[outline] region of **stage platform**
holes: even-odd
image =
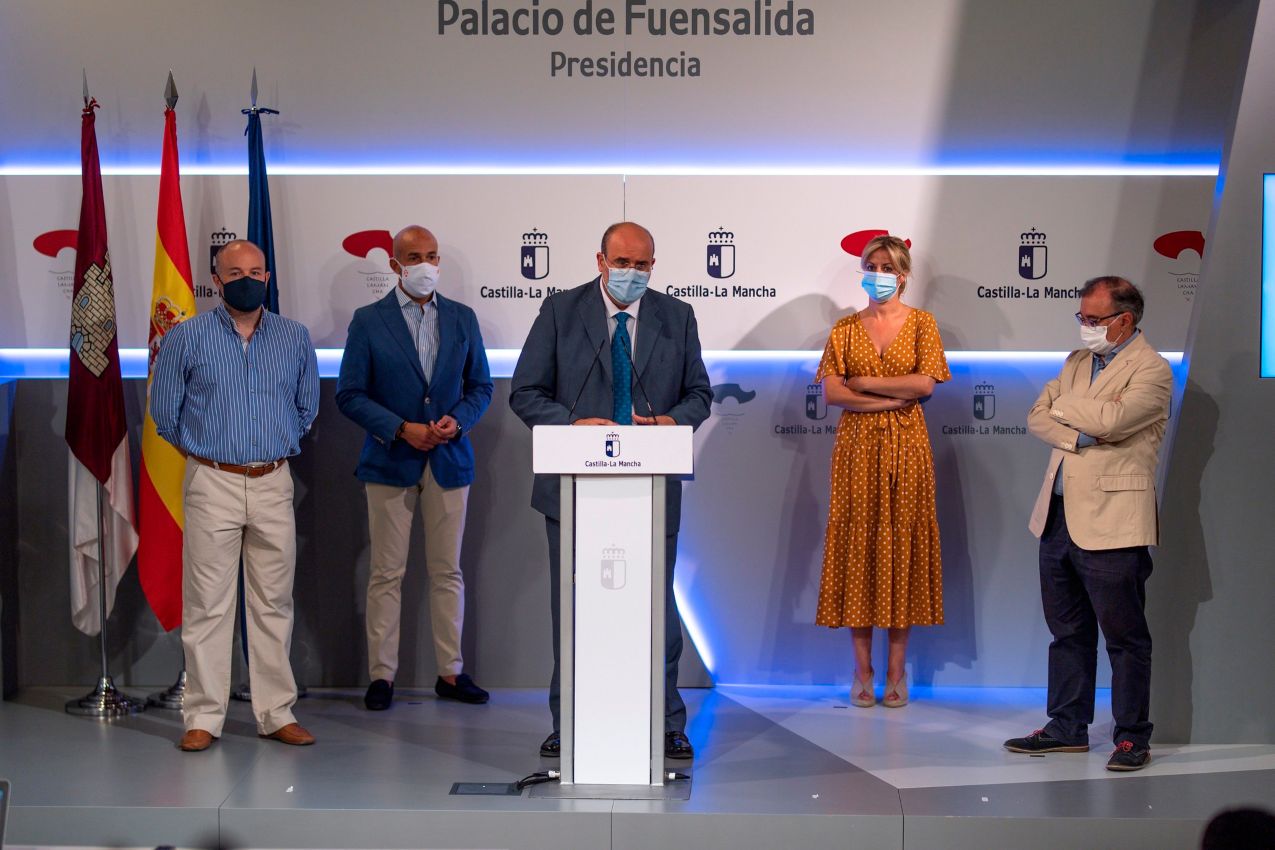
[[[62,704],[88,688],[31,689],[0,705],[0,774],[14,783],[6,847],[409,848],[509,848],[581,850],[694,847],[703,850],[851,848],[1195,848],[1206,819],[1221,808],[1249,802],[1275,809],[1275,746],[1173,746],[1154,742],[1152,766],[1134,775],[1107,772],[1109,708],[1100,704],[1092,753],[1034,758],[1005,753],[1000,741],[1041,726],[1045,693],[1036,689],[914,689],[913,704],[899,710],[849,708],[845,688],[724,686],[713,690],[686,690],[695,763],[668,763],[692,775],[689,800],[648,801],[452,795],[453,783],[507,783],[555,764],[536,755],[549,724],[544,691],[495,690],[487,707],[440,702],[427,692],[400,694],[390,712],[365,712],[359,691],[312,691],[295,712],[320,741],[313,747],[293,748],[257,738],[246,705],[235,703],[223,738],[204,754],[186,754],[174,748],[181,729],[177,713],[156,710],[108,724],[70,716]]]

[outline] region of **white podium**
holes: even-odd
[[[687,475],[693,472],[692,428],[685,426],[538,426],[533,429],[533,472],[561,475],[561,535],[560,587],[561,785],[664,785],[665,475]]]

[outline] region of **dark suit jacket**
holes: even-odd
[[[608,319],[597,277],[590,283],[547,297],[523,347],[512,378],[510,406],[527,425],[564,425],[581,418],[612,418],[613,394]],[[690,304],[649,289],[641,300],[634,356],[635,373],[632,389],[635,409],[640,413],[647,410],[647,399],[657,415],[669,415],[680,425],[698,426],[709,417],[712,392],[702,358],[696,320]],[[548,517],[559,519],[559,476],[536,475],[531,506]],[[667,492],[667,529],[671,534],[680,527],[681,481],[669,480]],[[579,401],[572,414],[567,413],[579,393]]]
[[[468,434],[490,403],[493,386],[477,319],[472,309],[436,293],[439,329],[439,350],[432,374],[427,382],[415,346],[394,291],[355,312],[349,327],[335,398],[341,412],[368,431],[355,474],[361,481],[404,487],[415,485],[422,478],[427,456],[435,479],[443,487],[466,486],[474,480],[474,455]],[[461,436],[424,453],[393,437],[403,422],[429,422],[450,414],[461,426]]]

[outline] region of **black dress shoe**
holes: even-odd
[[[1135,771],[1144,768],[1151,760],[1150,749],[1145,747],[1139,747],[1132,742],[1125,740],[1117,744],[1106,765],[1107,769],[1113,771]]]
[[[553,732],[541,743],[539,752],[541,757],[550,758],[559,758],[561,749],[560,732]]]
[[[1006,740],[1003,745],[1005,749],[1015,753],[1040,754],[1060,752],[1065,753],[1081,753],[1089,751],[1089,744],[1071,745],[1054,738],[1042,730],[1036,730],[1028,736]]]
[[[370,684],[364,698],[365,707],[371,711],[382,711],[390,708],[393,698],[393,683],[382,679],[377,679]]]
[[[435,691],[439,698],[455,700],[471,704],[486,704],[489,699],[489,693],[477,686],[467,674],[462,673],[457,675],[455,684],[450,684],[440,677],[436,680]]]
[[[681,760],[693,759],[694,751],[689,740],[682,731],[667,731],[665,737],[665,754],[666,758]]]

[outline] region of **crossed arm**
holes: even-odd
[[[915,373],[898,377],[853,376],[847,377],[832,375],[823,380],[825,398],[828,403],[856,412],[875,412],[903,409],[932,394],[936,380],[927,375]]]

